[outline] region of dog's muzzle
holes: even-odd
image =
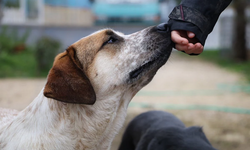
[[[142,74],[144,72],[148,70],[150,70],[154,68],[154,70],[158,70],[161,66],[165,64],[169,57],[171,53],[172,49],[170,30],[169,25],[165,23],[163,23],[153,27],[148,31],[148,35],[151,35],[151,40],[154,41],[154,48],[156,49],[153,49],[154,53],[150,59],[139,67],[131,72],[130,73],[130,79],[132,79],[136,78]],[[148,46],[150,47],[146,48],[148,51],[152,51],[152,47]]]

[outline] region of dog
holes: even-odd
[[[115,136],[123,124],[125,118],[128,105],[132,98],[139,90],[150,82],[160,67],[166,63],[171,53],[172,49],[169,28],[167,24],[162,24],[150,27],[129,35],[125,35],[111,29],[103,29],[81,39],[70,46],[62,53],[58,54],[48,75],[46,84],[39,94],[30,105],[20,112],[4,109],[0,110],[0,149],[3,150],[85,150],[108,150]]]
[[[148,111],[137,116],[130,122],[123,135],[122,141],[119,147],[119,150],[216,150],[210,143],[203,132],[201,127],[193,126],[188,128],[176,117],[172,114],[162,111]]]

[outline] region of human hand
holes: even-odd
[[[203,48],[205,48],[199,42],[197,38],[195,38],[195,34],[189,31],[181,30],[173,30],[171,33],[171,38],[172,40],[175,44],[175,48],[179,51],[183,51],[188,54],[199,54],[203,52]]]

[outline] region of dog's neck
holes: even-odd
[[[10,133],[0,134],[0,137],[4,135],[7,141],[16,141],[17,145],[27,144],[26,142],[30,140],[30,149],[38,149],[38,145],[45,149],[68,149],[66,150],[77,149],[94,150],[105,149],[109,149],[111,142],[122,126],[126,116],[126,111],[128,104],[132,97],[124,95],[119,97],[117,96],[107,99],[97,100],[94,105],[89,105],[69,104],[61,102],[45,97],[42,90],[35,100],[25,109],[7,126],[5,131]],[[25,136],[25,143],[21,140],[24,135]],[[13,136],[14,133],[19,133]],[[13,147],[11,148],[15,149],[17,148]]]

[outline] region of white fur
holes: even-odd
[[[74,150],[76,149],[93,150],[109,149],[110,143],[124,121],[127,106],[129,102],[128,100],[124,102],[116,99],[131,99],[131,97],[126,98],[126,96],[109,97],[111,100],[102,100],[98,101],[92,106],[85,105],[69,104],[59,102],[45,97],[42,90],[32,103],[17,116],[6,126],[6,125],[0,129],[0,150],[36,150],[40,149],[51,150]],[[95,112],[89,118],[86,114],[86,110]]]

